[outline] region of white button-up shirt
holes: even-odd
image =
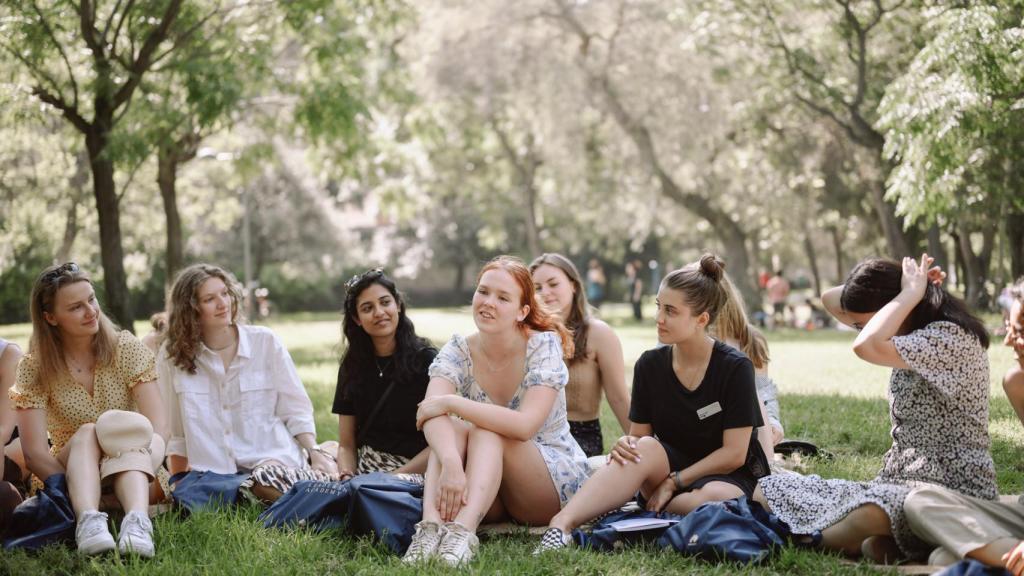
[[[167,445],[167,454],[187,457],[191,469],[227,474],[254,467],[270,459],[290,467],[305,468],[307,464],[295,436],[302,433],[315,433],[312,403],[300,381],[292,359],[278,338],[266,327],[238,325],[238,351],[226,371],[220,357],[202,343],[196,358],[196,374],[190,374],[174,365],[163,346],[158,356],[157,369],[161,392],[170,414],[171,437]]]

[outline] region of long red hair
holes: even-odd
[[[494,258],[484,265],[477,277],[478,284],[483,274],[490,270],[499,269],[503,270],[510,274],[519,286],[521,290],[521,297],[520,306],[529,306],[529,312],[520,324],[520,328],[524,331],[530,329],[540,332],[555,332],[559,337],[563,350],[563,358],[573,358],[574,346],[572,334],[557,317],[548,313],[537,299],[532,276],[529,269],[522,260],[514,256],[502,255]]]

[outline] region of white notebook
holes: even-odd
[[[629,518],[610,523],[609,526],[618,532],[625,532],[640,531],[661,528],[671,526],[679,521],[675,519],[647,518]]]

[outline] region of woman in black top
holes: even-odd
[[[423,432],[416,429],[417,404],[424,398],[428,382],[427,370],[437,352],[428,341],[416,335],[412,321],[407,316],[404,302],[393,281],[378,268],[354,277],[348,282],[343,314],[343,333],[348,345],[341,361],[332,412],[339,414],[339,445],[337,457],[341,480],[358,473],[379,472],[424,473],[429,452]]]
[[[619,439],[609,455],[609,463],[594,474],[551,522],[536,552],[565,547],[571,543],[570,531],[580,524],[628,501],[639,491],[649,510],[686,514],[703,503],[751,495],[767,466],[754,429],[763,425],[756,393],[753,364],[744,354],[710,337],[705,330],[715,319],[726,297],[722,284],[722,263],[713,255],[704,255],[701,260],[669,274],[662,283],[657,298],[657,328],[659,341],[667,346],[647,351],[635,363],[629,434]]]

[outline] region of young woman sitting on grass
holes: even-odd
[[[757,429],[759,440],[766,457],[771,463],[774,453],[774,446],[784,439],[784,432],[780,419],[780,412],[776,384],[768,375],[769,352],[767,342],[762,333],[748,323],[744,301],[726,274],[721,281],[727,298],[710,331],[715,338],[741,351],[752,361],[755,371],[755,382],[762,418],[765,424]]]
[[[687,514],[701,504],[753,494],[758,478],[767,466],[754,430],[763,424],[754,382],[754,369],[750,360],[738,350],[709,336],[706,328],[714,322],[726,298],[721,261],[711,255],[704,255],[701,260],[666,275],[657,295],[657,332],[659,342],[669,345],[646,351],[635,363],[629,434],[619,439],[609,455],[609,464],[595,472],[563,510],[553,517],[535,553],[567,547],[572,543],[570,531],[584,522],[626,503],[639,492],[648,510]],[[751,454],[760,461],[760,466],[751,466]]]
[[[41,481],[55,474],[65,473],[69,497],[77,519],[76,540],[80,553],[97,554],[115,549],[150,557],[155,553],[148,510],[151,482],[164,455],[166,417],[156,381],[153,353],[128,331],[118,331],[99,308],[91,280],[74,262],[44,269],[32,288],[30,310],[32,329],[28,354],[21,360],[10,396],[18,413],[18,426],[27,467]],[[116,544],[109,530],[107,515],[99,510],[103,493],[126,512]]]
[[[254,495],[264,501],[275,500],[299,479],[329,480],[337,478],[336,447],[322,448],[316,444],[312,404],[299,378],[290,355],[275,334],[266,328],[241,323],[241,288],[228,271],[213,265],[195,264],[180,272],[171,290],[167,335],[157,360],[160,388],[169,406],[171,435],[167,450],[172,474],[192,470],[228,474],[252,472],[242,488],[251,488]]]
[[[17,414],[12,406],[8,391],[14,383],[18,364],[22,356],[22,352],[16,344],[0,339],[0,446],[3,446],[3,457],[0,461],[0,534],[5,533],[12,510],[21,502],[27,492],[26,482],[30,476],[25,464],[20,441],[17,434]]]
[[[994,499],[997,494],[993,461],[989,453],[988,419],[989,407],[989,365],[986,349],[990,341],[982,323],[940,285],[944,275],[925,254],[919,262],[905,257],[902,263],[878,258],[860,263],[851,271],[844,284],[822,294],[822,303],[837,320],[860,331],[853,345],[854,353],[867,362],[893,368],[888,391],[893,441],[877,477],[868,483],[797,475],[774,475],[761,480],[757,498],[800,535],[822,530],[822,546],[856,557],[863,554],[876,561],[925,558],[931,548],[910,531],[903,508],[904,500],[913,487],[923,482],[945,487],[977,498]]]
[[[584,481],[589,471],[584,454],[572,437],[567,420],[564,389],[569,376],[562,357],[573,355],[572,337],[556,317],[549,315],[537,300],[529,270],[518,258],[501,256],[487,263],[479,274],[472,304],[473,319],[479,331],[467,337],[456,335],[443,347],[431,366],[428,392],[417,413],[417,424],[423,428],[431,450],[427,469],[422,518],[404,559],[415,563],[436,556],[451,566],[471,560],[477,545],[476,529],[482,521],[510,520],[543,526],[558,512]]]
[[[1008,503],[976,498],[935,486],[924,486],[911,491],[904,504],[909,524],[916,535],[936,549],[929,555],[928,565],[945,566],[967,558],[974,559],[994,567],[1004,568],[1015,576],[1024,576],[1024,501]],[[1014,298],[1007,320],[1005,344],[1014,350],[1016,359],[1003,379],[1004,387],[1011,402],[1024,424],[1024,380],[1024,278],[1010,291]]]
[[[570,260],[559,254],[549,253],[538,257],[529,265],[538,297],[550,312],[558,316],[573,335],[575,353],[568,358],[569,380],[565,390],[569,423],[573,436],[588,457],[604,454],[604,446],[599,416],[600,416],[602,390],[623,431],[629,430],[629,394],[625,384],[624,363],[621,342],[613,330],[604,322],[592,316],[579,272]]]
[[[347,345],[339,367],[333,410],[339,417],[339,445],[337,455],[340,479],[371,472],[424,473],[429,452],[423,432],[416,427],[416,410],[425,395],[429,378],[427,371],[437,352],[429,342],[416,334],[414,325],[407,315],[405,303],[393,280],[378,269],[353,277],[347,284],[343,315],[343,332]]]

